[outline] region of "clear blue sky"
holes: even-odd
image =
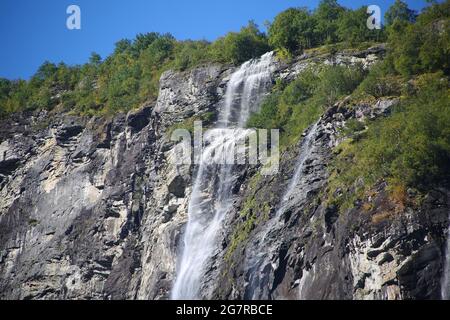
[[[154,31],[163,33],[169,32],[179,39],[202,39],[213,40],[229,31],[235,31],[252,19],[261,26],[267,20],[272,20],[276,14],[290,7],[306,6],[312,9],[316,7],[319,0],[306,1],[302,0],[0,0],[0,32],[2,47],[0,51],[0,76],[11,79],[22,78],[28,79],[45,60],[75,64],[85,63],[93,50],[104,57],[113,51],[114,43],[123,38],[133,38],[138,33]],[[66,9],[71,4],[77,4],[81,9],[81,30],[67,30],[66,25]],[[384,12],[395,0],[340,0],[341,5],[352,8],[373,4],[379,5]],[[406,0],[410,7],[417,10],[426,5],[425,0]]]

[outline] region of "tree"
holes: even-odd
[[[175,38],[169,33],[161,36],[156,39],[144,50],[143,55],[144,59],[154,67],[158,67],[158,65],[162,63],[171,56],[176,42]]]
[[[356,10],[349,10],[342,14],[342,16],[338,22],[338,28],[337,32],[339,40],[348,42],[352,45],[354,45],[364,41],[377,40],[380,36],[380,30],[370,30],[366,24],[368,16],[367,13],[367,7],[362,7]]]
[[[149,47],[152,43],[161,37],[162,36],[158,33],[154,32],[144,34],[140,33],[136,36],[132,46],[132,50],[134,55],[137,56],[143,51]]]
[[[269,29],[269,44],[277,49],[285,50],[292,54],[300,52],[307,48],[312,47],[315,43],[314,33],[315,23],[313,18],[307,9],[303,8],[290,8],[276,16],[275,20]]]
[[[267,39],[265,34],[261,32],[256,24],[252,21],[250,21],[247,26],[243,27],[239,32],[231,32],[214,42],[211,49],[211,53],[217,60],[225,62],[232,62],[236,64],[244,62],[248,60],[259,56],[270,50]]]
[[[345,8],[339,5],[336,0],[322,0],[314,14],[315,19],[317,24],[316,29],[317,36],[320,43],[334,43],[338,41],[338,38],[336,32],[338,20],[340,19],[342,15],[345,11]]]
[[[132,46],[132,44],[130,40],[128,39],[121,39],[123,40],[119,40],[115,45],[115,49],[114,54],[117,54],[124,53],[127,51],[131,50]]]
[[[99,66],[102,60],[101,56],[97,53],[96,52],[92,52],[90,57],[89,59],[89,63],[95,66]]]
[[[394,4],[389,8],[385,15],[385,23],[387,26],[391,25],[397,20],[413,23],[415,22],[417,15],[416,11],[409,9],[407,4],[401,0],[396,0]]]
[[[0,99],[8,96],[11,89],[11,81],[7,79],[3,78],[0,78]]]
[[[178,70],[184,70],[191,67],[207,61],[211,59],[209,49],[210,43],[204,40],[198,41],[186,40],[188,41],[184,41],[178,42],[175,48],[174,67]]]
[[[389,39],[388,43],[390,51],[388,59],[392,64],[397,72],[406,77],[423,72],[433,72],[441,70],[448,74],[450,70],[450,63],[448,57],[450,50],[449,38],[450,30],[450,25],[448,22],[450,0],[440,4],[435,4],[425,10],[418,18],[416,23],[411,23],[405,20],[397,19],[389,26]]]
[[[55,64],[48,61],[45,61],[38,69],[35,75],[34,76],[35,79],[42,80],[42,81],[47,79],[51,77],[56,73],[57,69],[56,65]]]

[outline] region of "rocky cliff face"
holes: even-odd
[[[323,192],[327,187],[329,173],[327,168],[339,143],[339,129],[345,126],[346,120],[382,116],[396,103],[396,99],[385,99],[373,105],[347,106],[345,102],[336,105],[324,114],[314,128],[316,132],[299,181],[280,217],[276,219],[276,205],[280,199],[280,190],[284,190],[295,168],[296,158],[288,154],[282,155],[281,174],[270,180],[260,178],[252,185],[246,185],[242,202],[236,204],[236,214],[230,219],[228,235],[233,234],[233,229],[243,221],[239,214],[249,197],[264,204],[270,198],[269,218],[260,217],[264,210],[255,210],[257,224],[245,240],[241,242],[233,252],[231,259],[222,265],[223,282],[217,287],[216,296],[222,298],[269,299],[439,299],[441,275],[445,258],[445,236],[448,220],[450,194],[448,190],[434,190],[429,193],[421,205],[398,208],[387,195],[383,184],[379,185],[377,191],[365,202],[371,204],[368,208],[362,205],[362,199],[357,201],[354,208],[341,214],[334,205],[328,206],[324,200]],[[302,150],[302,140],[298,150]]]
[[[161,78],[159,100],[136,111],[107,118],[86,118],[45,112],[16,114],[0,123],[0,299],[169,299],[180,252],[195,166],[176,165],[175,142],[170,141],[171,129],[178,124],[204,118],[211,122],[222,104],[224,93],[233,68],[220,65],[209,65],[183,73],[167,72]],[[345,101],[328,110],[314,127],[315,133],[297,185],[279,219],[275,217],[281,195],[296,169],[298,153],[304,140],[299,137],[299,146],[283,153],[278,176],[260,177],[256,167],[246,167],[233,189],[236,196],[220,238],[222,244],[209,264],[202,288],[204,298],[303,299],[383,299],[438,298],[450,204],[449,190],[432,190],[420,205],[406,208],[394,215],[389,213],[390,203],[382,184],[371,199],[373,209],[366,210],[358,204],[345,214],[338,214],[337,209],[323,204],[323,191],[327,188],[328,166],[340,141],[338,133],[348,119],[383,116],[396,101],[387,98],[373,105],[347,106]],[[350,64],[361,63],[367,67],[383,55],[383,47],[350,54],[300,56],[290,64],[275,62],[274,84],[277,78],[292,80],[308,66],[323,64]],[[236,242],[236,235],[246,222],[241,213],[251,200],[260,201],[261,209],[251,213],[257,222]]]

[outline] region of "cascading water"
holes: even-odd
[[[227,88],[223,107],[219,115],[217,128],[206,132],[204,139],[206,146],[202,153],[199,166],[194,183],[188,210],[188,221],[184,235],[184,245],[183,252],[179,261],[176,278],[172,291],[172,299],[196,299],[201,298],[200,289],[206,266],[217,248],[218,234],[222,227],[222,223],[232,204],[232,189],[238,177],[233,172],[234,165],[227,162],[222,162],[218,165],[217,159],[226,159],[233,151],[237,142],[247,134],[247,130],[243,128],[250,114],[256,111],[263,95],[268,91],[272,83],[273,53],[267,53],[259,59],[246,62],[231,76]]]
[[[441,296],[442,300],[450,300],[450,225],[447,232],[447,238],[446,251],[444,265],[443,274],[441,282]]]
[[[263,249],[268,245],[267,238],[269,234],[277,231],[283,225],[281,217],[292,204],[290,203],[293,195],[297,190],[302,174],[305,168],[306,161],[311,155],[314,149],[312,144],[317,136],[318,123],[317,121],[309,130],[307,134],[301,142],[298,159],[297,159],[295,171],[282,197],[274,218],[269,221],[264,228],[258,242],[253,244],[253,249],[247,251],[246,263],[247,267],[248,283],[244,297],[246,299],[258,299],[260,293],[263,288],[257,288],[261,286],[260,279],[264,259],[267,258],[266,250]]]
[[[315,123],[311,128],[308,133],[303,140],[301,146],[299,155],[296,166],[296,169],[292,178],[282,198],[281,203],[276,213],[276,218],[278,218],[285,212],[286,208],[299,181],[302,173],[304,169],[305,163],[308,158],[311,154],[312,150],[312,144],[316,136],[317,132],[318,123]]]

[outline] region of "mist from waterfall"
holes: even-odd
[[[217,125],[215,129],[207,131],[203,139],[205,146],[202,153],[199,166],[194,181],[190,202],[188,206],[188,220],[184,234],[182,253],[177,265],[177,273],[171,295],[172,299],[198,299],[202,298],[200,291],[202,282],[209,262],[218,249],[219,236],[224,218],[231,208],[232,204],[232,189],[238,178],[237,174],[233,172],[234,164],[218,164],[210,158],[227,158],[233,151],[239,139],[244,139],[249,130],[243,129],[251,113],[257,110],[262,97],[270,88],[272,83],[273,53],[267,53],[260,58],[246,62],[236,71],[232,74],[228,83],[222,108],[219,114]]]
[[[447,239],[445,257],[444,265],[443,274],[441,282],[441,296],[442,300],[450,300],[450,225],[448,228],[447,235]]]

